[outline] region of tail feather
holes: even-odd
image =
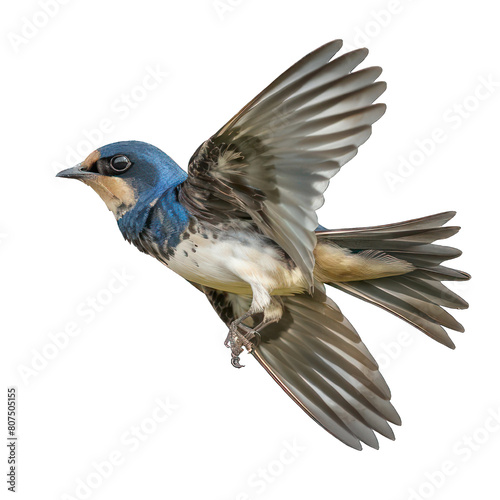
[[[454,216],[456,212],[447,212],[427,217],[384,226],[317,232],[318,244],[327,244],[347,250],[353,255],[366,255],[370,251],[380,252],[401,262],[411,264],[411,269],[398,275],[377,277],[373,279],[359,279],[347,281],[326,281],[329,285],[376,305],[396,315],[421,330],[432,338],[453,349],[454,345],[444,328],[462,332],[464,328],[456,319],[443,308],[464,309],[468,307],[467,302],[440,282],[451,280],[466,280],[470,278],[467,273],[443,266],[442,262],[453,259],[461,255],[461,251],[453,247],[434,244],[434,241],[447,238],[457,233],[460,228],[455,226],[441,227]]]
[[[442,281],[463,281],[468,280],[472,277],[468,273],[450,268],[443,266],[436,266],[432,268],[419,268],[419,270],[423,276],[425,276],[431,279]],[[415,277],[417,274],[415,272]]]
[[[419,293],[422,296],[428,301],[430,300],[437,304],[448,308],[457,309],[464,309],[468,308],[468,303],[458,295],[450,290],[439,281],[416,277],[413,275],[417,273],[411,273],[410,275],[400,276],[398,281],[404,285],[409,289]]]
[[[335,239],[347,239],[355,237],[366,239],[377,233],[385,239],[390,239],[394,237],[405,236],[413,234],[417,234],[422,237],[428,229],[432,234],[436,229],[445,230],[456,229],[455,234],[461,228],[450,226],[446,228],[441,227],[456,215],[456,211],[450,211],[397,223],[376,226],[346,229],[328,230],[316,232],[319,235],[335,235]],[[439,238],[433,238],[426,241],[432,242]]]
[[[392,313],[421,330],[435,340],[450,348],[455,347],[453,342],[442,326],[449,315],[445,316],[446,312],[439,307],[440,311],[429,311],[429,307],[432,303],[423,303],[406,296],[401,296],[393,295],[377,285],[374,280],[370,282],[331,283],[331,285],[361,299],[376,305]],[[463,327],[459,324],[458,330],[463,332]],[[441,317],[439,313],[444,314]]]

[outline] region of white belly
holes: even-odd
[[[288,295],[302,292],[307,288],[301,272],[297,268],[289,269],[286,264],[282,261],[274,248],[266,248],[259,239],[241,241],[237,236],[214,239],[204,237],[200,234],[191,234],[189,238],[181,241],[168,261],[164,261],[167,266],[175,272],[189,281],[220,290],[243,295],[251,295],[257,285],[264,288],[269,294],[280,295]]]

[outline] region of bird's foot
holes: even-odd
[[[244,367],[240,363],[240,353],[246,348],[248,352],[251,352],[258,343],[260,339],[260,335],[258,332],[243,324],[242,321],[250,316],[246,316],[232,322],[230,326],[229,331],[224,343],[225,346],[231,349],[231,363],[234,367],[239,368]],[[256,342],[252,342],[255,338]]]

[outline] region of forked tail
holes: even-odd
[[[443,327],[462,332],[464,327],[442,308],[464,309],[469,306],[462,298],[447,288],[442,281],[471,279],[467,273],[443,266],[442,262],[460,256],[461,251],[452,247],[437,245],[432,242],[453,236],[461,229],[455,226],[441,227],[454,216],[456,212],[446,212],[430,216],[383,226],[317,232],[316,265],[315,274],[321,281],[389,311],[421,330],[432,338],[453,349],[454,345]]]

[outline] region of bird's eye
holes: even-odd
[[[129,158],[123,155],[115,155],[110,159],[109,164],[112,171],[116,173],[123,173],[131,167],[132,163]]]

